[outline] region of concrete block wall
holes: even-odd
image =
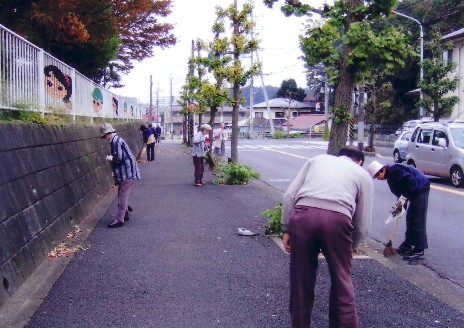
[[[0,307],[19,287],[24,281],[45,259],[47,255],[94,207],[110,189],[113,184],[111,165],[104,160],[109,151],[109,143],[100,138],[100,126],[68,126],[28,124],[0,124],[0,277],[2,281],[0,288]],[[135,155],[141,147],[141,137],[138,123],[114,125],[120,136],[124,138]]]

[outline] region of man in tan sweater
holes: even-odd
[[[310,327],[318,263],[318,255],[321,250],[325,257],[331,274],[331,286],[329,306],[329,327],[359,328],[352,277],[352,252],[365,237],[370,227],[372,214],[373,182],[367,171],[361,168],[364,161],[364,154],[355,147],[347,146],[340,149],[338,156],[322,155],[312,158],[304,165],[290,185],[283,197],[282,222],[284,230],[283,240],[285,248],[290,254],[290,311],[293,327]]]

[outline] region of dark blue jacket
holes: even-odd
[[[143,140],[145,144],[150,136],[151,135],[155,133],[154,129],[151,127],[146,128],[143,132]]]
[[[392,193],[399,197],[402,195],[409,199],[410,198],[415,195],[429,190],[430,188],[430,183],[428,179],[422,172],[410,165],[395,164],[393,165],[386,165],[386,178],[389,186]]]

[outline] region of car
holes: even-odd
[[[464,172],[464,122],[454,122],[450,123],[442,122],[429,122],[419,124],[414,131],[407,147],[406,163],[415,166],[424,173],[428,175],[449,178],[455,187],[462,187],[464,184],[463,170]]]
[[[403,132],[394,143],[393,158],[395,163],[401,163],[406,160],[408,145],[412,135],[412,132],[407,131],[409,132]]]
[[[420,119],[411,120],[404,123],[403,124],[395,133],[396,136],[398,136],[402,134],[404,132],[413,131],[418,124],[426,122],[430,122],[433,121],[433,117],[424,117]]]

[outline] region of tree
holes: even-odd
[[[326,67],[332,85],[337,85],[335,92],[335,103],[332,109],[333,122],[329,140],[328,154],[334,154],[346,144],[347,124],[350,115],[349,111],[351,103],[354,84],[362,81],[369,76],[371,69],[381,64],[387,69],[393,70],[396,65],[403,65],[405,58],[412,53],[404,35],[393,27],[387,25],[378,30],[373,28],[373,23],[386,18],[395,4],[395,0],[373,0],[369,1],[355,0],[336,0],[333,6],[325,5],[322,10],[318,10],[297,0],[286,0],[281,9],[287,16],[292,15],[302,16],[316,13],[322,16],[325,20],[317,25],[308,26],[304,36],[301,36],[300,46],[303,52],[306,63],[311,66],[321,63]],[[279,0],[263,0],[265,4],[270,6]]]
[[[283,81],[280,87],[277,91],[275,97],[278,98],[290,98],[290,97],[294,100],[301,101],[299,102],[303,101],[306,96],[305,90],[302,88],[298,88],[297,85],[296,81],[293,79],[289,79]]]
[[[434,121],[439,121],[439,119],[445,115],[450,114],[453,106],[460,101],[458,96],[445,96],[456,89],[459,82],[459,78],[455,76],[450,78],[450,74],[454,72],[456,65],[451,59],[444,60],[443,55],[444,51],[452,48],[452,43],[441,43],[441,37],[438,32],[434,32],[434,37],[427,47],[430,52],[431,57],[423,60],[424,78],[418,83],[423,92],[425,97],[421,103],[426,111],[434,117]]]
[[[248,2],[244,4],[241,10],[237,10],[237,1],[235,0],[234,4],[226,8],[217,7],[216,13],[219,19],[227,19],[231,22],[232,32],[230,39],[225,37],[223,40],[227,45],[228,51],[232,56],[230,63],[225,67],[224,75],[229,83],[233,85],[233,93],[230,102],[233,108],[232,119],[231,152],[231,159],[234,163],[238,161],[238,153],[237,149],[238,141],[238,131],[239,109],[242,99],[240,92],[240,88],[246,85],[249,78],[254,75],[257,75],[260,70],[261,66],[259,62],[255,62],[250,68],[246,69],[240,60],[240,56],[250,53],[256,50],[259,42],[255,39],[248,39],[247,36],[253,28],[255,24],[251,17],[253,5]]]
[[[176,39],[170,32],[174,27],[170,24],[158,22],[158,17],[165,17],[170,14],[171,0],[62,0],[44,0],[40,1],[26,0],[9,0],[0,2],[0,23],[6,26],[69,65],[74,67],[93,81],[107,86],[120,87],[121,74],[127,74],[133,67],[132,60],[141,60],[153,56],[153,47],[159,47],[163,48],[175,44]]]

